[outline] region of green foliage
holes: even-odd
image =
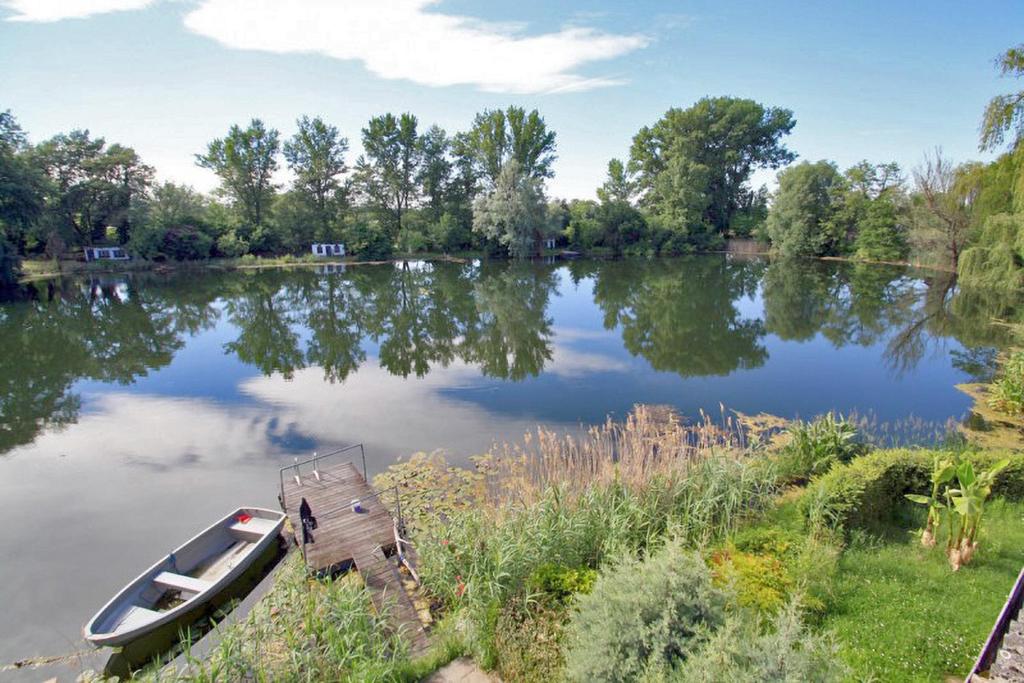
[[[152,187],[151,196],[139,202],[136,223],[127,247],[133,254],[151,260],[171,259],[176,260],[204,259],[210,257],[216,238],[216,229],[211,225],[209,203],[204,196],[187,186],[164,183]]]
[[[739,551],[734,548],[726,548],[713,554],[711,559],[716,585],[729,588],[735,595],[736,602],[740,607],[751,608],[762,613],[772,613],[777,611],[786,601],[793,587],[793,582],[782,562],[777,557],[767,554],[758,554]]]
[[[959,263],[958,274],[963,283],[968,285],[1012,291],[1024,290],[1024,212],[1015,214],[997,214],[988,217],[970,247],[964,250]]]
[[[297,131],[292,138],[284,143],[283,152],[289,167],[296,177],[293,190],[309,218],[311,231],[316,233],[316,241],[330,241],[331,227],[337,223],[347,201],[346,190],[341,177],[347,170],[344,157],[348,149],[348,140],[342,136],[336,127],[328,124],[318,117],[311,119],[304,115],[297,122]],[[302,239],[298,247],[304,247],[314,239]]]
[[[557,600],[564,602],[578,593],[590,594],[598,573],[592,569],[584,567],[568,567],[551,563],[547,563],[538,567],[529,578],[528,585],[531,590],[549,595]]]
[[[995,409],[1012,416],[1019,416],[1024,414],[1024,350],[1013,350],[1001,365],[999,375],[992,383],[989,392],[989,404]]]
[[[387,615],[374,612],[368,593],[349,574],[336,580],[308,581],[300,558],[293,557],[291,562],[280,571],[273,590],[256,607],[243,623],[224,629],[223,637],[210,655],[203,659],[189,657],[190,671],[180,679],[195,682],[234,680],[289,681],[316,680],[401,680],[408,662],[406,647],[400,637],[388,628]]]
[[[568,493],[559,487],[548,490],[541,501],[530,506],[505,508],[497,521],[475,507],[451,512],[442,537],[419,544],[423,582],[445,605],[466,609],[467,641],[483,662],[494,662],[494,621],[504,602],[528,585],[541,566],[551,564],[575,568],[600,567],[610,554],[631,553],[646,548],[672,530],[682,543],[697,544],[720,538],[738,526],[748,516],[765,506],[774,491],[764,471],[752,462],[723,457],[692,464],[686,477],[671,479],[656,477],[638,491],[619,485],[590,487],[574,496],[572,503],[567,502]],[[575,583],[586,582],[583,575]]]
[[[464,223],[453,213],[446,211],[441,215],[440,220],[430,226],[429,233],[431,244],[437,249],[445,253],[465,248],[471,245],[472,241],[471,226]]]
[[[887,261],[896,261],[907,257],[908,245],[905,231],[899,222],[896,205],[886,197],[869,202],[864,218],[857,225],[856,237],[853,246],[857,258],[864,260]]]
[[[362,142],[365,154],[357,160],[355,179],[359,192],[377,212],[389,239],[393,240],[402,226],[403,215],[412,205],[417,193],[416,179],[422,159],[422,150],[417,130],[418,118],[408,112],[398,116],[389,113],[371,119],[362,131]]]
[[[268,129],[260,119],[253,119],[246,129],[234,124],[225,137],[216,139],[209,144],[206,154],[196,154],[196,163],[200,166],[211,170],[220,178],[222,191],[231,199],[243,218],[239,238],[254,245],[264,237],[255,233],[268,221],[276,187],[273,181],[273,175],[278,168],[277,155],[279,151],[279,132],[274,129]]]
[[[152,180],[154,170],[143,163],[134,150],[117,144],[107,145],[103,138],[91,138],[88,131],[77,130],[67,134],[60,134],[36,146],[29,154],[33,164],[45,174],[47,180],[44,192],[45,209],[37,228],[43,241],[55,233],[74,246],[88,245],[107,240],[107,226],[116,227],[120,243],[126,242],[130,234],[130,222],[133,200],[142,197]]]
[[[459,143],[462,153],[471,162],[475,176],[485,179],[488,189],[497,186],[502,172],[511,161],[516,163],[520,174],[533,180],[541,181],[552,176],[552,165],[556,157],[556,133],[548,129],[544,120],[536,109],[528,113],[521,107],[511,106],[506,110],[486,110],[477,115],[470,130],[461,136]]]
[[[768,203],[769,195],[766,187],[762,186],[757,192],[746,192],[735,214],[731,217],[728,231],[731,236],[744,238],[753,237],[763,232],[768,213]]]
[[[827,472],[837,463],[845,463],[865,451],[865,446],[857,441],[857,429],[853,423],[830,412],[809,423],[797,420],[786,429],[789,439],[777,459],[778,475],[781,482],[789,484],[800,483]]]
[[[756,168],[777,168],[796,158],[780,141],[795,126],[792,111],[766,107],[752,100],[728,97],[702,98],[688,109],[671,108],[654,126],[642,128],[633,139],[629,164],[643,207],[672,229],[690,234],[726,231],[742,200],[750,175]]]
[[[691,655],[707,640],[708,632],[722,625],[725,612],[725,593],[714,587],[710,572],[699,554],[682,550],[678,543],[672,542],[642,560],[627,556],[600,574],[591,593],[578,597],[576,613],[570,625],[565,670],[572,681],[618,681],[635,679],[645,672],[666,671]]]
[[[236,229],[232,228],[223,233],[217,238],[216,245],[217,252],[222,255],[231,258],[235,258],[240,257],[249,253],[250,245],[244,238],[240,237]]]
[[[393,243],[386,231],[382,230],[376,220],[363,217],[356,217],[347,228],[347,246],[349,253],[358,258],[366,260],[379,260],[389,258],[393,251]]]
[[[478,198],[474,205],[473,229],[487,239],[495,240],[506,248],[509,255],[515,258],[526,258],[538,252],[546,227],[546,205],[541,181],[522,172],[518,162],[514,159],[505,164],[491,192]]]
[[[765,624],[745,614],[731,615],[700,649],[682,665],[663,677],[653,677],[644,680],[661,680],[691,683],[716,683],[722,681],[733,683],[826,683],[846,680],[849,671],[838,656],[839,651],[834,638],[829,634],[820,634],[809,630],[802,622],[798,605],[791,603]]]
[[[873,529],[885,524],[899,508],[906,494],[927,495],[932,489],[933,455],[927,451],[911,450],[880,450],[855,459],[844,465],[837,466],[811,483],[801,500],[802,509],[812,524],[845,529],[847,533],[854,529],[862,528]],[[1010,463],[995,475],[992,485],[992,494],[1012,500],[1024,500],[1024,454],[987,451],[963,454],[962,459],[981,469],[988,469],[1006,457]]]
[[[1011,146],[1017,146],[1024,135],[1024,92],[995,96],[986,107],[981,126],[981,136],[980,145],[981,149],[994,149],[1004,144],[1008,136]],[[997,64],[1002,75],[1018,78],[1024,75],[1024,43],[1008,50],[999,57]]]
[[[15,251],[9,243],[0,236],[0,289],[15,285],[18,281],[20,274],[20,260]]]
[[[18,253],[42,214],[45,205],[44,194],[47,179],[32,157],[27,137],[10,111],[0,111],[0,248],[3,252],[3,259],[0,263],[0,285],[17,281]]]
[[[632,185],[624,164],[621,160],[612,158],[609,162],[606,180],[597,190],[597,196],[602,204],[619,203],[629,203],[633,192]]]
[[[778,174],[778,188],[767,221],[766,228],[774,251],[785,257],[819,256],[833,253],[836,240],[827,230],[833,211],[834,190],[841,181],[841,176],[833,163],[826,161],[812,163],[806,161],[785,169]]]

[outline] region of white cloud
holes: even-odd
[[[590,28],[572,27],[538,35],[524,35],[519,25],[488,23],[467,17],[429,11],[438,0],[204,0],[184,18],[188,28],[232,48],[285,53],[316,53],[339,59],[361,61],[370,72],[387,79],[403,79],[430,86],[472,85],[486,91],[524,94],[577,91],[618,84],[614,77],[586,77],[576,71],[585,64],[614,58],[648,45],[648,39],[640,35],[607,34]]]
[[[141,9],[153,3],[156,0],[1,0],[0,5],[14,11],[14,15],[7,17],[7,21],[42,22],[50,22],[75,18],[84,18],[92,15],[120,11]]]

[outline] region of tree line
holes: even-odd
[[[154,182],[155,173],[133,149],[78,130],[32,145],[10,111],[0,112],[0,256],[6,281],[15,278],[19,258],[26,256],[61,258],[86,245],[120,244],[138,258],[176,260],[301,253],[313,242],[344,243],[356,257],[387,258],[396,248],[402,252],[478,250],[494,256],[526,257],[539,252],[541,240],[550,234],[545,184],[556,156],[556,136],[538,112],[512,106],[478,113],[469,130],[452,135],[435,125],[423,130],[414,114],[386,114],[372,118],[361,131],[362,153],[350,166],[348,138],[321,117],[302,116],[296,123],[296,132],[287,139],[258,119],[233,127],[195,156],[196,164],[215,173],[220,185],[210,196],[182,184]],[[292,175],[286,188],[277,181],[284,166]]]
[[[1024,92],[995,97],[985,112],[981,130],[982,150],[1007,149],[995,162],[954,164],[937,150],[908,176],[897,164],[862,162],[842,171],[830,160],[799,162],[783,142],[796,124],[792,111],[737,97],[706,97],[686,109],[674,108],[634,136],[627,161],[612,158],[595,200],[548,200],[546,184],[556,157],[556,136],[539,113],[514,106],[477,113],[469,129],[452,134],[435,125],[424,129],[412,113],[376,115],[360,132],[362,153],[350,166],[348,138],[322,118],[302,116],[288,139],[259,119],[233,127],[196,156],[196,164],[215,172],[221,185],[209,196],[182,185],[154,182],[154,171],[129,147],[108,143],[80,129],[32,146],[10,111],[0,114],[0,279],[13,280],[21,256],[59,257],[84,245],[118,243],[137,256],[150,259],[193,259],[302,253],[314,242],[344,243],[350,254],[375,260],[394,253],[477,251],[489,256],[528,257],[538,254],[545,238],[585,253],[613,255],[674,255],[722,248],[729,236],[759,239],[784,258],[834,256],[876,261],[913,261],[958,272],[965,281],[1001,287],[1024,286]],[[1024,46],[1002,54],[998,66],[1008,77],[1024,75]],[[749,180],[757,169],[779,169],[777,191],[753,187]],[[284,188],[277,180],[286,165],[292,181]]]

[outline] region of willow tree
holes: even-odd
[[[980,130],[980,149],[989,150],[1000,148],[1008,141],[1013,148],[1024,138],[1024,91],[999,95],[991,99],[985,110]],[[1024,76],[1024,43],[1009,49],[995,61],[1002,75],[1017,78]]]

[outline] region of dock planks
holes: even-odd
[[[319,481],[311,474],[305,474],[299,484],[292,479],[285,479],[283,505],[291,523],[297,546],[302,546],[302,528],[299,510],[301,500],[305,498],[319,527],[312,532],[314,542],[305,545],[306,566],[312,573],[323,574],[354,566],[362,578],[378,611],[385,614],[406,640],[414,653],[424,650],[429,640],[411,599],[404,589],[395,561],[386,555],[394,546],[394,521],[390,512],[378,495],[352,463],[346,462],[321,468]],[[352,500],[358,500],[366,512],[356,513],[350,508]]]

